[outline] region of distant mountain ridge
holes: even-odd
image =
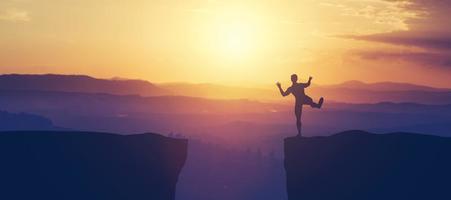
[[[141,80],[105,79],[99,79],[84,75],[65,75],[49,74],[37,75],[15,74],[7,74],[5,75],[0,75],[0,89],[9,90],[32,90],[55,91],[73,92],[96,93],[105,93],[123,95],[127,95],[134,94],[148,96],[168,95],[169,91],[156,86],[149,82]]]
[[[259,112],[267,112],[279,106],[275,104],[265,103],[243,99],[232,99],[228,100],[218,99],[210,99],[197,97],[181,96],[149,96],[131,95],[99,94],[72,92],[24,90],[0,90],[0,104],[4,109],[14,112],[23,112],[25,111],[39,114],[56,112],[61,114],[80,113],[91,115],[99,114],[104,115],[119,115],[123,113],[143,113],[147,112],[152,113],[201,113],[205,114],[210,113],[237,113],[246,112],[250,113]]]
[[[166,83],[164,84],[159,84],[159,86],[170,91],[174,94],[184,96],[188,96],[210,98],[231,98],[238,99],[242,98],[253,99],[270,99],[275,97],[278,95],[277,91],[270,90],[266,88],[262,88],[234,86],[230,86],[217,84],[207,83]]]
[[[338,88],[359,89],[363,90],[384,91],[451,91],[451,88],[438,88],[426,86],[407,83],[389,82],[384,82],[366,83],[361,81],[355,80],[350,80],[339,84],[327,86],[322,86],[325,87]]]
[[[337,102],[358,103],[371,103],[388,102],[403,103],[408,102],[424,104],[451,104],[451,89],[441,88],[436,88],[425,86],[406,83],[385,82],[373,83],[366,83],[359,81],[348,81],[341,84],[331,85],[312,85],[310,88],[306,89],[306,93],[313,98],[317,99],[322,96],[325,97],[328,102],[333,101]],[[171,84],[160,84],[159,86],[171,91],[174,94],[185,96],[193,96],[207,98],[243,98],[267,101],[282,101],[288,98],[283,99],[275,87],[273,89],[267,88],[258,88],[220,85],[216,84],[202,84],[180,83],[173,83]],[[289,85],[283,85],[283,89],[289,87]]]
[[[271,130],[284,132],[287,128],[292,128],[292,104],[267,103],[242,99],[211,99],[195,97],[177,96],[163,96],[145,97],[137,95],[118,95],[49,91],[0,90],[0,104],[2,109],[17,113],[24,112],[37,114],[50,118],[56,125],[74,130],[91,130],[113,132],[135,133],[150,130],[161,132],[183,131],[220,133],[223,135],[230,136],[229,130],[233,129],[237,133],[251,135],[245,131],[246,126],[228,125],[222,126],[232,121],[252,121],[251,128],[261,135],[263,131]],[[337,103],[329,102],[320,110],[305,109],[306,114],[304,120],[305,124],[317,127],[309,130],[313,135],[324,133],[330,130],[339,130],[351,126],[359,129],[372,130],[415,130],[413,126],[421,124],[420,129],[432,134],[449,135],[451,128],[451,104],[443,105],[429,105],[409,103],[395,103],[361,104]],[[329,122],[331,126],[322,126],[324,121]],[[375,122],[384,126],[380,127],[374,127]],[[270,124],[274,129],[268,127],[264,124]],[[208,129],[204,127],[213,127]],[[214,127],[215,131],[211,131]]]
[[[62,91],[67,92],[94,93],[101,93],[119,95],[164,96],[185,96],[218,99],[246,99],[264,101],[275,101],[282,102],[290,99],[288,98],[282,99],[276,88],[264,87],[231,86],[206,83],[202,84],[184,83],[174,83],[154,84],[147,81],[140,80],[114,79],[99,79],[82,75],[57,75],[53,74],[37,75],[28,75],[10,74],[8,75],[0,75],[0,90]],[[307,89],[307,94],[313,98],[317,99],[322,96],[329,102],[366,103],[391,102],[399,103],[404,102],[409,102],[425,104],[451,104],[451,89],[430,87],[406,83],[385,82],[373,83],[364,83],[360,81],[348,81],[341,84],[331,85],[313,85]],[[289,85],[283,85],[284,89]]]
[[[5,131],[28,130],[62,130],[62,128],[55,127],[50,119],[37,115],[25,113],[12,113],[5,111],[1,111],[0,109],[0,131]]]

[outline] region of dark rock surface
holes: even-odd
[[[287,181],[288,200],[370,200],[392,199],[396,200],[435,199],[451,199],[450,185],[451,181],[451,138],[405,133],[373,134],[361,131],[349,131],[326,137],[301,138],[293,137],[285,138],[285,165]]]
[[[80,132],[29,132],[0,132],[0,199],[19,200],[37,199],[56,200],[79,200],[84,199],[107,200],[137,200],[142,199],[151,200],[170,200],[174,199],[176,183],[187,156],[187,141],[183,139],[174,139],[151,133],[127,136],[104,133]]]

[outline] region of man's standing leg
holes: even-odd
[[[301,131],[302,125],[301,121],[302,111],[302,105],[296,105],[295,107],[296,123],[297,128],[298,132],[298,135],[296,135],[300,137],[302,136]]]

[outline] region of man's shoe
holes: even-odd
[[[322,97],[321,97],[318,103],[318,108],[321,108],[324,102],[324,98]]]

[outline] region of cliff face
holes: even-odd
[[[326,200],[330,199],[339,200],[370,200],[391,199],[395,200],[436,199],[451,199],[451,193],[448,186],[451,181],[451,138],[446,138],[404,133],[395,133],[379,135],[358,131],[349,131],[326,137],[300,138],[293,137],[285,139],[285,165],[287,181],[287,189],[289,200]]]
[[[180,172],[185,162],[187,154],[187,140],[173,139],[155,134],[145,134],[124,136],[104,133],[70,132],[2,132],[0,136],[0,199],[15,199],[78,200],[85,199],[108,200],[124,199],[137,200],[143,199],[162,200],[170,200],[174,199],[176,183]]]

